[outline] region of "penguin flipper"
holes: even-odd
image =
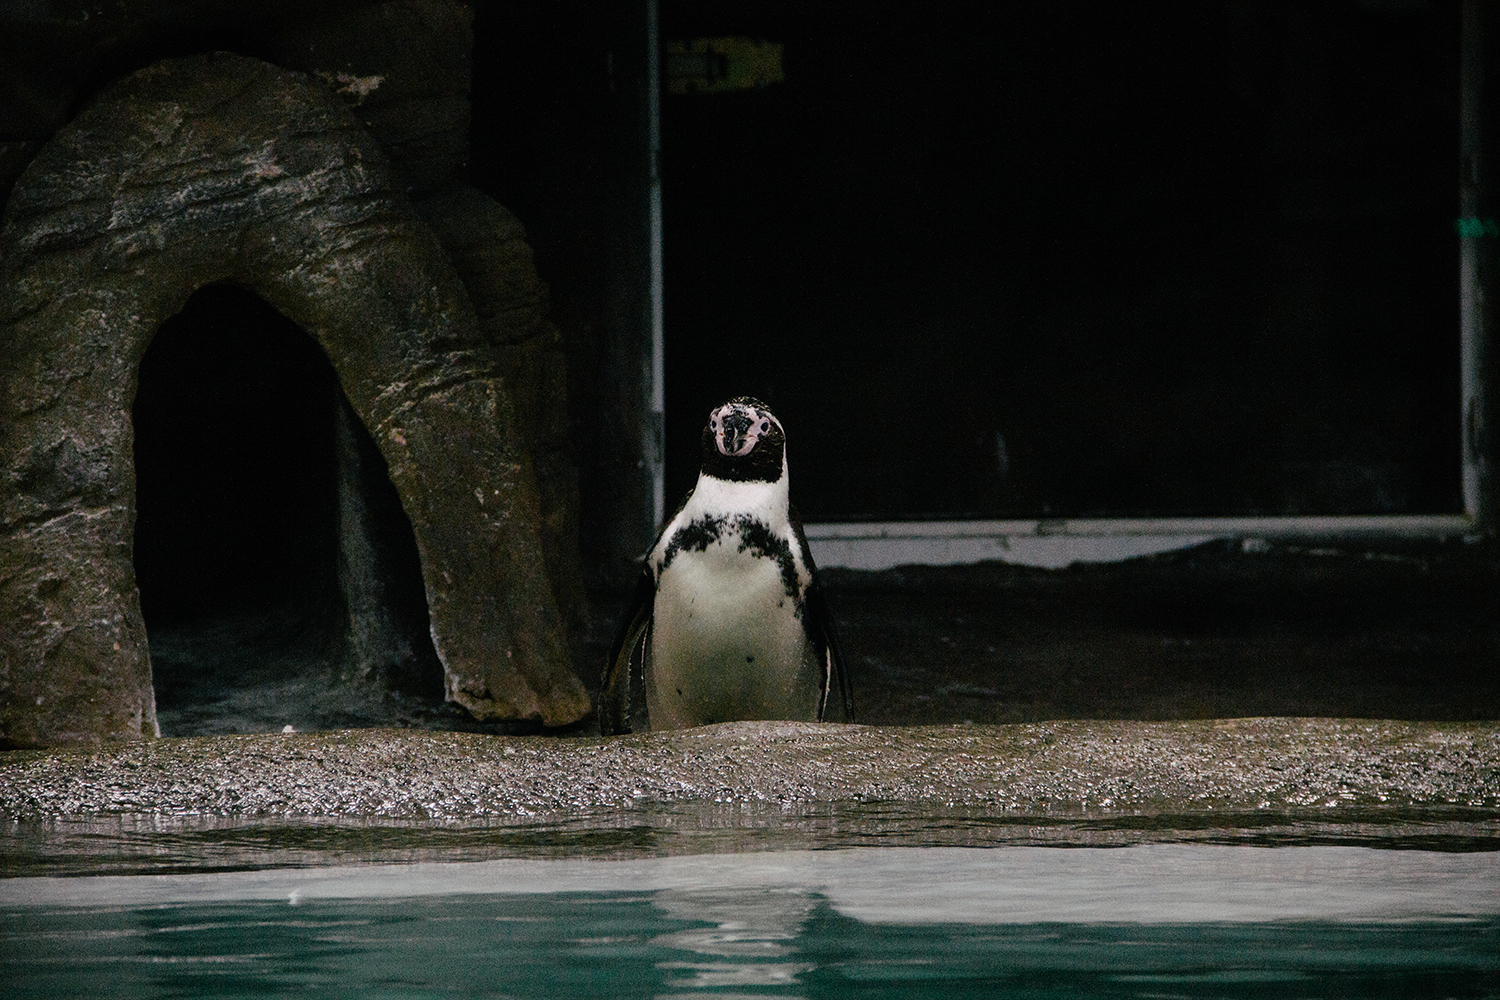
[[[598,713],[602,736],[648,731],[650,727],[645,688],[645,668],[649,650],[655,594],[655,581],[648,568],[643,568],[637,580],[624,623],[612,646],[601,686]]]
[[[790,519],[795,537],[812,582],[804,595],[803,624],[822,671],[816,721],[837,721],[851,724],[855,721],[851,687],[834,620],[817,580],[816,568],[804,530],[796,511],[792,508]]]
[[[855,721],[850,683],[836,627],[821,590],[815,582],[806,593],[804,611],[804,624],[822,669],[821,689],[816,720],[850,723]]]

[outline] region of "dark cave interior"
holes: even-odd
[[[251,292],[226,283],[198,290],[180,313],[163,323],[142,360],[133,412],[137,477],[136,571],[147,621],[162,624],[243,610],[297,610],[313,618],[337,603],[338,505],[333,422],[340,395],[337,378],[325,354],[307,334]]]
[[[441,714],[442,673],[427,633],[427,612],[415,539],[375,444],[348,406],[329,358],[309,335],[252,292],[224,282],[199,289],[179,313],[162,324],[141,361],[133,412],[137,493],[134,563],[151,650],[158,708],[168,735],[196,733],[206,726],[266,728],[283,716],[305,725],[311,711],[321,724],[369,724],[424,712]],[[341,504],[359,503],[380,553],[379,578],[372,582],[411,650],[403,662],[372,677],[350,647],[349,577],[359,574],[341,546]],[[347,428],[351,455],[340,454],[340,427]]]

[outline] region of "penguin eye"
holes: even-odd
[[[766,431],[769,425],[768,422],[763,420],[760,424],[759,429],[762,432]]]

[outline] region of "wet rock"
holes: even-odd
[[[451,695],[480,717],[531,718],[553,725],[574,721],[590,709],[584,688],[572,672],[542,552],[539,499],[504,379],[504,366],[477,324],[464,285],[394,179],[383,153],[341,100],[309,77],[223,53],[158,63],[107,89],[40,151],[12,194],[0,239],[0,324],[0,621],[0,737],[15,745],[82,736],[132,735],[154,730],[146,640],[130,566],[134,487],[129,416],[137,366],[154,331],[203,284],[231,280],[257,293],[316,339],[332,361],[348,399],[383,453],[416,534],[438,651]]]

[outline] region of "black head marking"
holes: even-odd
[[[780,423],[765,403],[751,397],[738,397],[723,404],[710,413],[702,435],[702,469],[710,475],[723,480],[775,482],[781,477],[786,437]]]

